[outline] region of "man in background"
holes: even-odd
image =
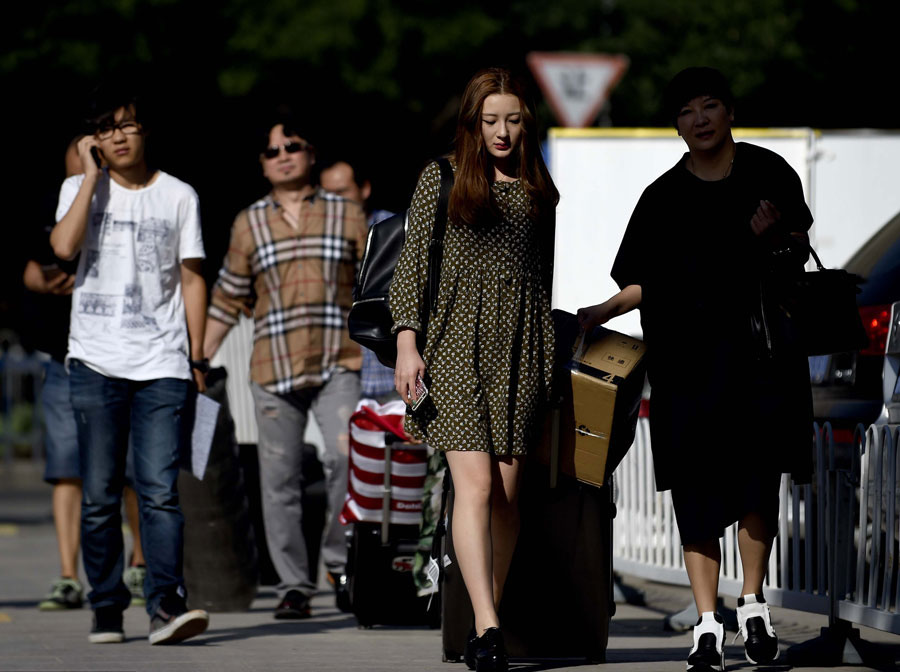
[[[389,210],[371,209],[372,185],[362,161],[354,158],[339,158],[335,157],[322,167],[320,175],[320,183],[323,189],[359,204],[363,207],[366,213],[368,227],[393,215]],[[373,399],[382,404],[399,398],[394,385],[394,371],[380,363],[375,353],[363,347],[363,361],[361,371],[361,395],[365,398]]]
[[[309,412],[314,414],[324,437],[324,454],[320,456],[325,471],[329,513],[322,548],[323,561],[336,586],[343,581],[347,550],[339,515],[345,498],[348,478],[349,419],[359,399],[360,349],[349,337],[346,321],[351,304],[356,267],[364,251],[367,229],[360,206],[317,188],[314,175],[315,153],[308,131],[291,114],[278,114],[259,133],[259,159],[262,172],[271,185],[270,193],[238,214],[232,228],[229,249],[212,295],[203,350],[212,357],[245,306],[254,313],[255,333],[250,369],[257,421],[260,480],[267,545],[279,578],[279,603],[273,616],[279,619],[297,619],[310,617],[310,599],[316,590],[301,524],[303,513],[302,445]]]

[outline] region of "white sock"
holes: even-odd
[[[722,626],[715,618],[716,612],[712,611],[702,612],[700,619],[700,623],[694,628],[698,638],[701,633],[711,632],[718,635]]]

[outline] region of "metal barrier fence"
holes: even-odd
[[[12,349],[0,356],[0,420],[0,451],[6,464],[12,462],[17,448],[29,452],[32,459],[38,461],[43,460],[43,447],[44,427],[40,401],[40,396],[44,373],[44,362],[39,356],[22,352],[17,349]]]
[[[900,553],[897,546],[900,541],[900,492],[898,488],[898,426],[857,427],[852,445],[838,444],[830,424],[814,425],[815,445],[813,483],[797,485],[786,475],[782,476],[779,530],[770,558],[764,591],[770,604],[829,615],[831,623],[846,621],[900,634]],[[614,535],[614,566],[617,571],[661,582],[688,585],[670,493],[655,490],[648,419],[640,417],[634,445],[615,472],[617,513]],[[729,528],[722,541],[721,592],[734,596],[740,595],[742,575],[735,524]]]

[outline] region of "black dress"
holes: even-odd
[[[808,254],[788,232],[806,232],[813,222],[797,175],[779,155],[754,145],[738,143],[730,176],[718,181],[702,181],[686,169],[687,155],[645,190],[632,215],[610,275],[622,288],[633,283],[642,287],[641,319],[649,357],[651,435],[657,490],[672,489],[682,542],[691,543],[721,536],[726,526],[765,503],[765,517],[777,519],[777,480],[781,472],[793,472],[797,478],[808,478],[811,467],[811,433],[812,411],[807,358],[800,356],[764,357],[751,329],[751,317],[760,300],[760,280],[778,263],[800,272]],[[782,214],[781,222],[760,237],[751,232],[750,220],[763,199],[773,202]]]

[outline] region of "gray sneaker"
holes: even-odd
[[[182,606],[177,606],[172,611],[178,613],[169,613],[161,605],[151,618],[149,640],[150,644],[173,644],[203,633],[208,628],[209,616],[206,611],[197,609],[188,611]]]
[[[124,570],[122,578],[125,585],[132,595],[131,606],[142,606],[146,604],[144,592],[144,587],[147,571],[145,566],[129,566]]]
[[[38,608],[43,611],[52,611],[82,608],[84,601],[83,588],[78,580],[67,578],[60,578],[54,581],[46,598],[39,603]]]

